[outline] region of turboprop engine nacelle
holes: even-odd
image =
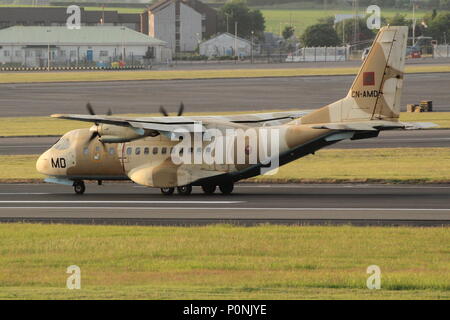
[[[106,143],[116,143],[127,142],[138,139],[142,138],[147,135],[145,130],[141,128],[136,128],[119,126],[115,125],[105,124],[99,124],[91,127],[90,131],[95,131],[98,133],[100,141]]]

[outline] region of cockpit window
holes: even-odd
[[[62,138],[52,147],[58,150],[64,150],[69,148],[70,146],[70,140],[67,138]]]

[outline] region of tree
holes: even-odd
[[[438,14],[434,19],[430,19],[427,23],[428,27],[425,32],[427,36],[431,36],[434,39],[438,41],[438,43],[443,43],[446,39],[448,43],[450,32],[450,12],[443,12]]]
[[[253,30],[256,37],[262,37],[265,29],[265,20],[260,10],[254,10],[249,8],[245,0],[233,0],[226,3],[219,11],[218,18],[219,18],[218,29],[221,32],[228,31],[233,34],[235,33],[235,22],[239,23],[237,28],[238,36],[245,38],[250,38]],[[226,25],[228,20],[228,26]]]
[[[306,28],[304,32],[301,37],[302,42],[305,47],[326,46],[336,46],[340,44],[340,40],[334,28],[329,24],[324,24],[319,23],[319,24],[312,25]]]
[[[284,30],[282,31],[282,35],[285,40],[287,40],[289,39],[294,35],[295,29],[293,26],[287,25],[289,26],[285,26]]]
[[[335,28],[338,36],[340,40],[346,43],[354,43],[354,19],[352,18],[350,19],[346,19],[336,23]],[[358,18],[357,22],[358,26],[358,42],[364,42],[373,39],[375,35],[374,31],[367,28],[366,18]]]
[[[394,15],[394,16],[386,18],[386,23],[392,26],[409,26],[411,25],[411,21],[406,19],[406,15],[403,15],[398,13]]]

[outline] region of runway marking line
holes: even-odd
[[[183,208],[177,207],[112,207],[101,206],[103,207],[89,206],[57,207],[39,206],[0,206],[0,209],[84,209],[89,210],[93,209],[108,210],[114,209],[135,210],[239,210],[256,211],[254,210],[264,211],[268,210],[273,211],[418,211],[429,211],[450,212],[450,208],[277,208],[255,207],[232,207],[228,208],[222,207],[187,207]]]
[[[49,204],[56,203],[54,204],[71,203],[87,203],[110,204],[233,204],[245,202],[246,201],[184,201],[182,200],[180,201],[175,200],[171,201],[163,201],[165,200],[159,201],[158,200],[152,201],[138,201],[128,200],[114,201],[104,200],[106,201],[98,200],[93,201],[57,200],[0,200],[0,203],[24,203],[37,204],[41,203],[44,204]]]

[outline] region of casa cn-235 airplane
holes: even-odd
[[[182,116],[183,104],[177,117],[170,117],[162,107],[163,117],[117,117],[109,113],[105,115],[96,115],[88,103],[89,115],[56,114],[51,117],[73,120],[92,122],[93,127],[69,131],[54,145],[39,157],[36,165],[37,171],[49,177],[45,181],[73,186],[76,194],[83,194],[85,190],[84,180],[97,180],[100,185],[103,180],[130,180],[141,185],[160,188],[163,194],[172,195],[176,189],[179,194],[186,195],[192,193],[192,186],[201,186],[205,194],[213,194],[218,186],[223,195],[233,192],[234,183],[240,180],[260,175],[263,169],[269,167],[275,156],[279,166],[315,152],[322,148],[346,139],[357,140],[377,137],[380,131],[396,129],[419,129],[433,124],[399,122],[400,106],[408,31],[406,26],[387,26],[380,30],[350,89],[344,98],[316,110],[296,111],[225,116],[204,116],[192,117]],[[235,146],[224,150],[229,160],[225,163],[185,162],[174,161],[173,153],[193,158],[196,152],[204,153],[212,152],[204,140],[199,148],[179,147],[181,139],[174,139],[174,134],[181,129],[189,135],[196,135],[199,123],[201,135],[211,128],[223,132],[227,130],[255,130],[259,148],[270,149],[269,145],[278,145],[278,152],[264,159],[259,152],[254,163],[238,161],[239,156],[249,160],[256,151],[249,143],[248,137],[233,142],[244,144],[244,150],[238,153]],[[263,131],[276,134],[264,139],[258,134]]]

